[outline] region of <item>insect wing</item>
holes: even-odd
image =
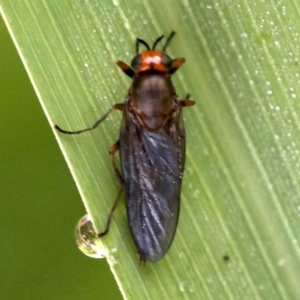
[[[130,114],[125,110],[120,137],[120,149],[122,168],[124,177],[126,197],[127,211],[131,233],[132,233],[141,261],[149,260],[153,262],[158,260],[166,253],[172,242],[177,226],[179,212],[181,183],[184,164],[185,148],[185,138],[180,107],[168,124],[159,130],[149,131],[138,122],[134,115]]]

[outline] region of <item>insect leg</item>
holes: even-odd
[[[120,144],[118,140],[110,149],[109,152],[109,156],[111,164],[113,168],[113,170],[116,176],[121,188],[125,187],[124,186],[124,181],[123,177],[117,167],[115,163],[114,156],[115,152],[119,150],[120,146]]]
[[[189,100],[190,96],[190,94],[187,94],[184,100],[180,100],[180,103],[182,107],[184,107],[193,106],[195,103],[195,101]]]
[[[97,128],[109,115],[112,111],[117,110],[123,110],[124,108],[124,104],[122,103],[119,103],[115,104],[98,120],[94,123],[91,127],[76,131],[67,131],[63,129],[62,129],[57,125],[55,123],[54,128],[56,129],[60,132],[66,134],[79,134],[84,132],[93,130]]]
[[[102,237],[108,233],[110,224],[112,219],[113,213],[116,208],[117,207],[120,200],[121,199],[122,189],[119,189],[119,191],[117,197],[109,214],[107,221],[106,226],[104,231],[98,234],[98,237]]]
[[[185,61],[185,59],[183,58],[177,58],[172,61],[172,65],[169,71],[170,76],[171,75],[175,73],[182,65]]]
[[[134,70],[131,67],[125,63],[121,61],[117,61],[117,64],[124,73],[131,78],[133,78],[133,77],[135,74]]]
[[[121,193],[123,188],[123,183],[124,181],[122,176],[115,163],[114,159],[114,155],[119,149],[120,145],[118,140],[110,149],[109,152],[110,161],[111,163],[115,174],[121,187],[118,193],[117,197],[115,201],[108,217],[105,229],[103,232],[98,234],[98,237],[101,237],[107,234],[108,233],[110,224],[112,219],[113,213],[117,206],[119,202],[121,197]]]

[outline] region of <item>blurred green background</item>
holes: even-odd
[[[106,260],[97,260],[86,257],[77,249],[73,234],[76,222],[86,213],[72,178],[26,73],[3,21],[0,16],[0,103],[1,107],[0,134],[1,151],[0,155],[1,165],[0,180],[1,196],[0,222],[1,238],[0,255],[1,259],[0,266],[1,281],[0,286],[0,299],[31,299],[123,299],[109,270]]]

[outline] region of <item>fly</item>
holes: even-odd
[[[161,259],[168,250],[173,240],[178,221],[180,202],[180,194],[185,162],[185,133],[182,115],[182,108],[196,104],[187,95],[184,100],[180,100],[171,81],[171,77],[185,62],[185,58],[178,58],[172,59],[164,52],[175,34],[172,30],[160,52],[155,47],[163,39],[163,35],[156,39],[151,48],[144,40],[136,38],[136,55],[131,62],[131,67],[122,61],[116,63],[122,71],[133,80],[124,102],[115,104],[91,127],[76,131],[67,131],[62,129],[57,125],[53,126],[60,132],[67,134],[78,134],[95,129],[105,120],[112,111],[119,110],[123,112],[123,116],[119,139],[109,150],[109,155],[112,166],[120,185],[125,191],[127,213],[130,230],[139,255],[140,263],[155,262]],[[105,229],[98,237],[102,237],[108,233],[113,213],[120,199],[120,192],[110,212]],[[116,166],[114,156],[119,149],[120,154],[121,170]],[[147,49],[139,54],[140,44]]]

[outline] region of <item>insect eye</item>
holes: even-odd
[[[132,59],[131,63],[131,67],[135,70],[137,70],[139,67],[141,63],[141,55],[137,55]]]
[[[169,56],[164,53],[163,52],[161,60],[163,65],[168,69],[170,69],[172,65],[172,60]]]

